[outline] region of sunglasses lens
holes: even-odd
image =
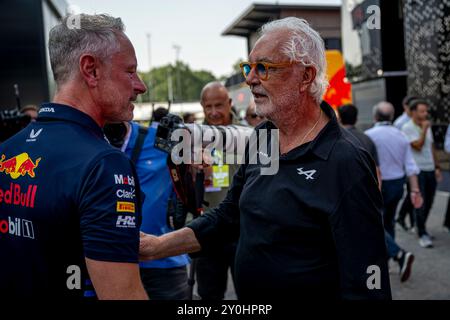
[[[243,64],[242,67],[242,69],[246,77],[247,77],[251,70],[251,66],[248,64]]]
[[[267,73],[267,70],[264,64],[260,63],[259,62],[256,66],[256,68],[257,72],[260,77],[265,78]]]

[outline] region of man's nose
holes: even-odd
[[[256,71],[256,70],[255,66],[253,69],[252,67],[249,73],[246,78],[246,81],[245,81],[249,86],[259,84],[260,82],[259,76],[258,75]]]
[[[213,106],[210,110],[210,114],[213,116],[217,116],[218,114],[218,110],[217,108]]]
[[[139,77],[140,76],[136,76],[137,79],[136,79],[134,87],[134,92],[135,90],[136,94],[142,94],[146,92],[147,90],[147,88],[145,84]]]

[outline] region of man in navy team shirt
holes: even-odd
[[[84,15],[80,17],[80,28],[69,28],[68,17],[50,31],[49,44],[50,59],[57,87],[53,103],[43,104],[37,120],[0,146],[0,294],[10,298],[71,298],[96,296],[101,299],[148,299],[139,277],[138,253],[141,216],[141,194],[135,170],[130,161],[123,153],[111,147],[105,139],[101,129],[106,121],[131,121],[133,113],[132,101],[147,89],[136,73],[137,62],[132,44],[123,32],[124,27],[121,19],[103,15]],[[124,198],[119,196],[126,193],[134,196]]]

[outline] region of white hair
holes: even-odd
[[[124,26],[120,18],[115,18],[105,14],[95,15],[79,14],[80,28],[69,28],[68,20],[73,16],[67,15],[60,24],[51,29],[49,37],[49,52],[52,69],[55,81],[59,85],[72,78],[79,68],[79,58],[84,54],[88,53],[102,59],[106,59],[121,49],[117,38],[118,34],[124,31]]]
[[[324,42],[318,32],[311,28],[306,20],[294,17],[288,17],[283,19],[273,21],[263,25],[260,32],[261,36],[274,31],[287,30],[290,32],[291,36],[287,42],[282,46],[281,51],[292,61],[300,62],[304,65],[314,67],[316,71],[316,76],[309,89],[310,93],[319,104],[328,86],[326,71],[327,66],[325,54],[325,49]]]

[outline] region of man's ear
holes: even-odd
[[[80,73],[83,78],[89,87],[96,87],[98,82],[99,77],[98,72],[99,60],[97,59],[93,56],[89,54],[84,54],[79,58],[79,63]]]
[[[305,92],[310,85],[311,85],[314,80],[316,76],[316,69],[313,67],[309,66],[305,66],[305,69],[303,73],[301,82],[300,86],[300,90],[301,92]]]

